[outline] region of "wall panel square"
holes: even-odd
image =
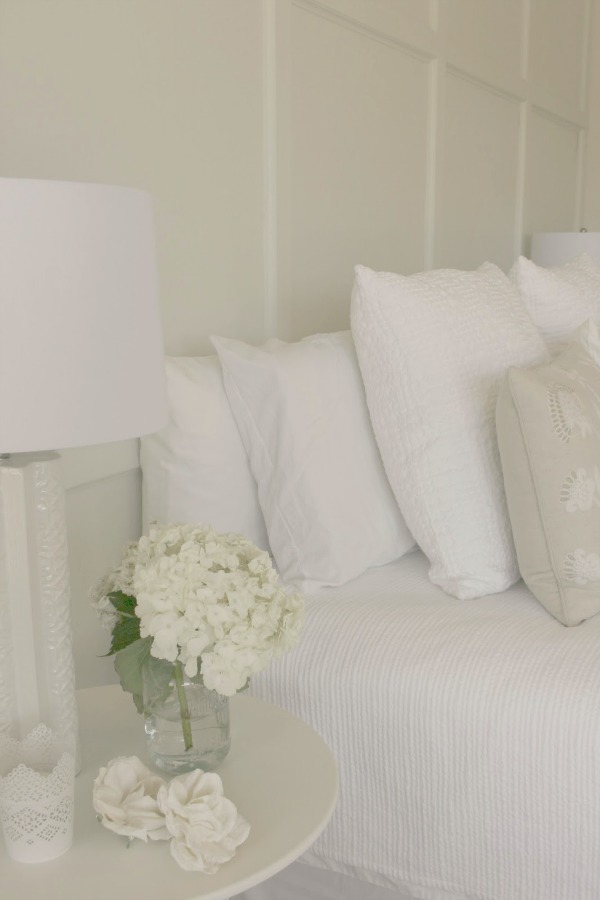
[[[78,180],[139,187],[150,191],[154,205],[167,352],[189,354],[210,349],[206,334],[224,332],[259,340],[263,334],[262,209],[262,33],[260,0],[147,2],[143,0],[104,0],[97,2],[3,0],[0,12],[0,165],[3,176]]]
[[[317,0],[320,4],[372,28],[405,41],[415,37],[420,31],[425,35],[437,22],[438,0]],[[303,0],[294,0],[298,5],[302,5]]]
[[[528,76],[533,94],[537,102],[550,110],[561,113],[583,108],[584,67],[586,60],[585,48],[587,39],[586,33],[588,0],[531,0],[530,35]]]
[[[478,76],[500,87],[510,88],[520,80],[525,33],[524,0],[460,0],[460,2],[449,2],[445,4],[448,59],[453,65]]]
[[[296,337],[309,331],[347,328],[354,265],[360,263],[379,269],[411,271],[424,267],[427,108],[428,104],[428,66],[425,60],[412,56],[390,42],[377,40],[370,34],[297,7],[292,18],[291,194],[291,331]]]
[[[583,224],[576,221],[577,207],[577,193],[579,132],[575,126],[533,109],[528,127],[526,185],[524,220],[525,253],[529,248],[528,237],[535,231],[569,231]]]
[[[513,259],[517,208],[518,162],[520,110],[519,103],[480,84],[448,72],[446,86],[445,114],[440,133],[440,176],[435,248],[435,265],[472,269],[487,260],[504,267],[510,265]]]

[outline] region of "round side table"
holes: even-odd
[[[143,719],[136,713],[131,697],[115,685],[78,691],[78,700],[83,767],[75,782],[74,847],[60,858],[41,864],[24,864],[11,861],[4,848],[0,849],[1,893],[6,900],[116,900],[225,900],[261,882],[290,864],[309,847],[325,827],[335,807],[338,786],[336,765],[328,748],[312,728],[288,712],[251,696],[237,695],[231,699],[231,752],[218,770],[223,781],[225,793],[251,825],[250,837],[214,876],[183,871],[170,856],[168,842],[133,842],[128,848],[126,839],[107,830],[97,820],[92,804],[92,784],[100,767],[116,756],[138,755],[145,763]]]

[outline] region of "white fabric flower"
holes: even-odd
[[[117,834],[146,841],[168,839],[170,835],[166,827],[164,815],[159,808],[157,797],[160,788],[164,786],[164,781],[148,769],[137,756],[116,758],[100,769],[93,785],[93,805],[103,825]]]
[[[214,874],[221,865],[233,857],[238,846],[247,839],[251,827],[238,813],[234,804],[224,796],[221,778],[216,773],[206,773],[198,769],[189,773],[174,777],[168,785],[164,783],[158,792],[158,805],[165,817],[166,825],[172,837],[170,848],[172,856],[181,867],[187,870]]]

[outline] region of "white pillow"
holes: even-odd
[[[141,438],[140,460],[143,476],[143,523],[146,530],[151,521],[209,524],[220,531],[240,533],[264,549],[269,548],[264,521],[258,500],[257,489],[241,439],[224,390],[221,367],[216,356],[192,358],[166,358],[166,377],[169,417],[167,425],[160,432]]]
[[[554,355],[563,348],[583,322],[590,318],[600,320],[600,267],[584,252],[563,266],[544,268],[521,255],[509,272],[509,276],[516,285],[535,324]]]
[[[406,277],[357,266],[352,299],[352,329],[374,429],[389,479],[408,527],[431,562],[430,579],[452,595],[466,599],[504,590],[519,577],[506,506],[493,416],[499,383],[508,366],[535,363],[547,357],[545,346],[511,282],[497,267],[487,263],[475,271],[437,270]]]
[[[296,344],[273,340],[260,347],[253,347],[236,340],[212,338],[223,367],[225,388],[243,439],[256,481],[273,556],[283,579],[306,590],[345,583],[370,567],[384,564],[401,556],[414,545],[389,486],[371,428],[363,388],[350,332],[309,336]]]

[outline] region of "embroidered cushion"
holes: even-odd
[[[408,527],[429,559],[431,580],[453,595],[466,599],[504,590],[519,577],[504,492],[493,418],[499,384],[509,365],[533,364],[546,358],[547,351],[513,284],[499,268],[487,263],[475,271],[437,270],[405,276],[356,267],[352,304],[352,328],[375,433],[390,482]]]
[[[600,611],[600,367],[600,345],[597,326],[590,319],[562,353],[550,364],[531,369],[511,368],[500,390],[497,408],[497,429],[507,498],[520,570],[530,590],[548,611],[565,625],[575,625]]]

